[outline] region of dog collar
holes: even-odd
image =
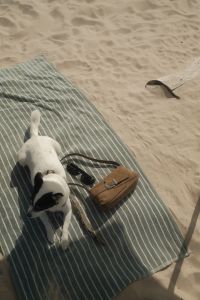
[[[55,171],[53,170],[47,170],[45,174],[43,175],[55,174]]]

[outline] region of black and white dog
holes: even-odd
[[[21,165],[29,167],[31,175],[31,180],[33,187],[33,193],[31,199],[31,204],[27,215],[32,218],[39,217],[46,228],[48,240],[52,243],[54,242],[54,232],[49,219],[46,213],[47,211],[52,212],[60,211],[64,213],[64,221],[61,239],[61,246],[64,251],[67,247],[69,242],[68,234],[68,230],[71,218],[72,211],[71,208],[71,203],[69,197],[70,192],[66,180],[66,173],[58,157],[61,152],[61,148],[58,142],[47,136],[38,136],[38,129],[40,122],[40,112],[36,110],[31,113],[30,135],[30,139],[24,143],[18,154],[18,160]]]

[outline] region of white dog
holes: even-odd
[[[31,199],[32,203],[28,211],[28,216],[32,218],[39,217],[46,228],[48,240],[52,243],[54,242],[54,232],[46,212],[48,211],[53,212],[60,211],[64,213],[64,222],[61,240],[61,246],[64,251],[67,247],[69,242],[68,235],[68,230],[71,218],[72,211],[71,208],[71,203],[69,197],[70,192],[66,180],[66,173],[58,157],[61,151],[61,148],[58,142],[47,136],[38,136],[38,129],[40,122],[40,112],[36,110],[31,113],[30,139],[24,143],[18,154],[19,163],[23,166],[28,166],[31,174],[31,180],[33,187],[33,193]]]

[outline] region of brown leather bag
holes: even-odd
[[[105,211],[112,208],[129,194],[129,193],[134,191],[138,182],[139,177],[137,173],[128,169],[121,165],[117,162],[113,161],[102,160],[96,159],[77,153],[72,153],[67,155],[62,159],[72,156],[79,156],[90,160],[95,162],[102,163],[109,165],[115,166],[115,169],[101,181],[95,185],[90,189],[88,189],[84,186],[77,184],[72,183],[69,185],[76,185],[85,188],[88,192],[92,200],[96,201],[95,202],[101,210]]]
[[[113,207],[119,202],[126,197],[129,193],[134,191],[136,187],[139,178],[138,174],[120,165],[115,169],[107,176],[100,182],[90,189],[89,194],[90,192],[91,200],[92,198],[103,211],[107,210]]]

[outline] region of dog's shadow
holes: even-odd
[[[82,299],[82,288],[87,293],[88,288],[86,284],[90,284],[90,289],[98,297],[93,284],[97,284],[99,295],[104,295],[108,285],[108,280],[116,290],[116,279],[121,278],[124,282],[122,287],[119,280],[120,290],[124,288],[137,278],[140,279],[149,275],[149,271],[139,257],[127,235],[125,228],[120,222],[106,224],[102,230],[102,234],[105,238],[105,247],[98,246],[88,237],[82,237],[70,244],[68,249],[64,252],[60,248],[54,247],[50,247],[48,251],[34,241],[29,241],[28,233],[24,227],[21,235],[16,242],[15,248],[11,252],[7,259],[11,267],[12,274],[18,294],[19,299],[24,299],[24,292],[26,295],[26,299],[36,299],[53,300],[57,299],[62,300],[78,298],[74,291],[78,292],[79,299]],[[163,300],[171,299],[172,300],[182,300],[170,290],[165,289],[156,279],[152,277],[143,281],[141,280],[132,284],[130,288],[125,290],[122,295],[114,299],[118,300],[123,299],[135,299],[139,300],[150,299],[160,299],[161,295]],[[79,289],[79,280],[85,284]],[[25,287],[23,295],[22,292],[22,286]],[[29,245],[30,251],[27,247],[27,240]],[[136,275],[130,277],[131,272]],[[128,260],[130,263],[127,269]],[[101,285],[98,283],[101,279]],[[149,284],[145,287],[147,281]],[[115,235],[112,234],[114,229]],[[81,278],[85,277],[86,281]],[[76,264],[80,261],[80,264]]]
[[[20,213],[20,217],[24,220],[26,219],[26,213],[30,204],[28,200],[29,200],[32,190],[32,186],[31,186],[29,170],[27,167],[23,167],[17,162],[12,170],[11,175],[10,187],[13,188],[17,188],[18,196],[18,201]]]
[[[24,139],[24,144],[29,138],[30,140],[30,127],[28,127],[25,132]]]
[[[136,264],[141,266],[142,272],[147,272],[146,268],[143,264],[135,251],[131,249],[122,224],[117,223],[107,224],[102,230],[102,234],[105,238],[105,246],[96,245],[91,238],[87,236],[83,236],[71,242],[68,249],[64,252],[60,247],[54,246],[47,248],[42,245],[35,240],[29,241],[29,235],[24,226],[21,235],[16,242],[15,247],[8,257],[9,262],[13,273],[13,277],[20,296],[21,288],[20,278],[24,286],[29,283],[30,287],[26,289],[27,299],[31,298],[31,293],[36,297],[33,299],[38,299],[38,292],[43,296],[39,299],[51,300],[56,299],[51,296],[52,292],[52,287],[59,296],[57,299],[63,300],[76,298],[74,294],[75,289],[79,294],[79,299],[81,299],[81,292],[79,289],[79,281],[91,284],[93,283],[93,274],[99,274],[100,268],[103,274],[108,274],[107,266],[112,262],[120,261],[122,264],[122,258],[125,252],[128,260],[132,261]],[[100,289],[107,286],[107,279],[105,275],[101,279],[103,283],[100,287]],[[111,237],[113,229],[116,233],[117,241]],[[113,250],[117,245],[117,250],[115,254],[115,260],[109,258],[113,258]],[[88,283],[81,277],[88,278],[88,273],[90,278]],[[98,280],[94,275],[94,280],[99,284]],[[84,289],[87,293],[87,286],[83,286]],[[101,259],[99,262],[99,255],[101,255]],[[116,275],[113,274],[114,281]],[[66,294],[70,295],[69,299]],[[105,292],[103,288],[102,293]],[[25,298],[23,296],[19,299]],[[80,261],[79,265],[76,264]]]
[[[13,188],[17,188],[18,194],[18,200],[19,204],[20,216],[23,220],[26,220],[26,211],[27,211],[30,204],[28,200],[29,200],[32,190],[32,188],[30,178],[30,173],[28,167],[23,167],[17,162],[13,168],[11,172],[10,181],[10,187]],[[24,138],[24,144],[29,138],[30,140],[30,130],[29,128],[25,131]]]

